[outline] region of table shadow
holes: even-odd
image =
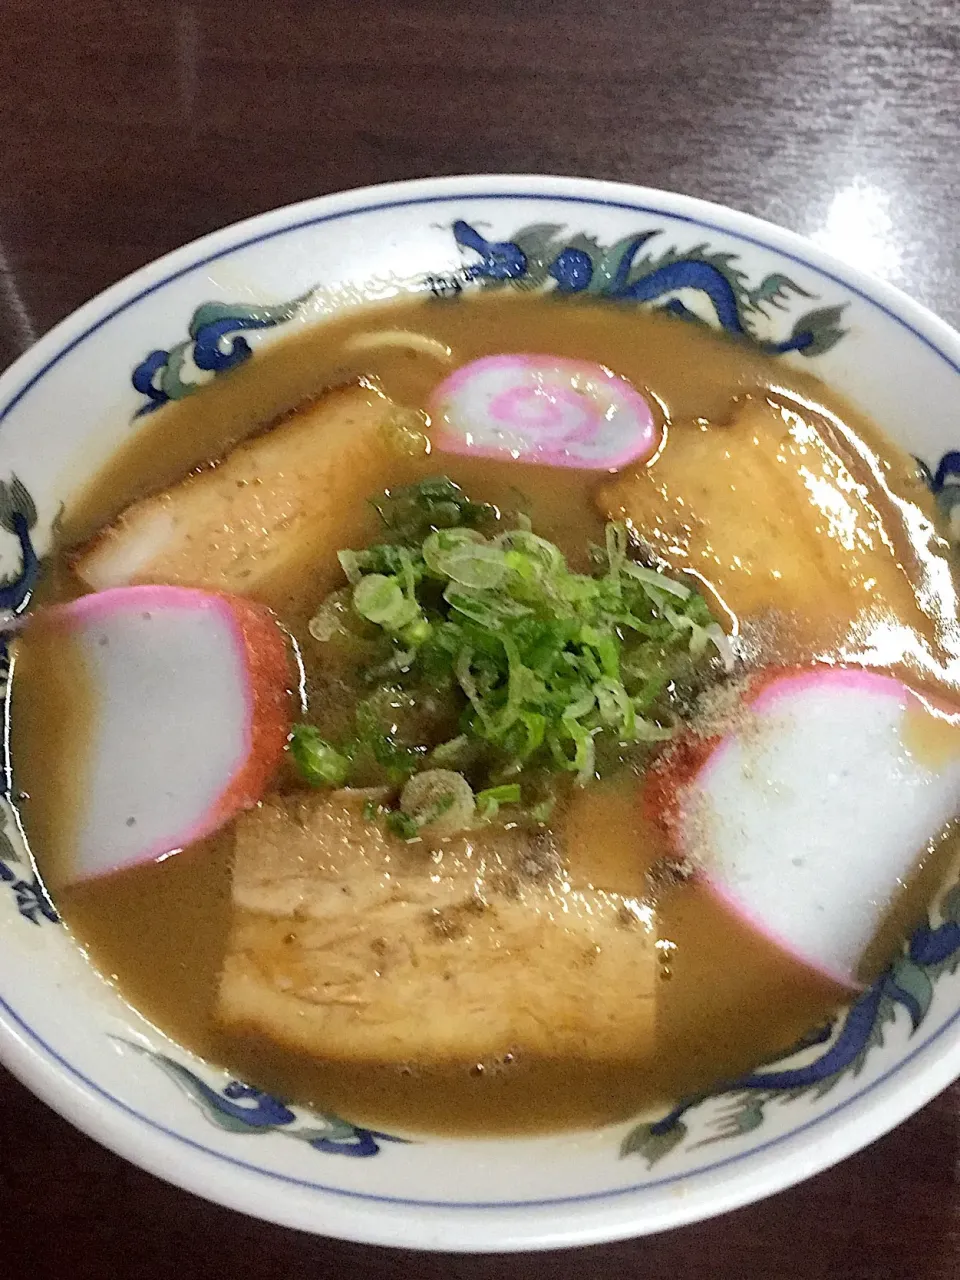
[[[358,1277],[368,1280],[579,1280],[696,1275],[711,1280],[957,1280],[950,1256],[960,1224],[960,1198],[957,1194],[959,1084],[881,1141],[830,1171],[762,1203],[712,1221],[646,1239],[576,1250],[526,1255],[479,1255],[425,1254],[345,1244],[274,1227],[206,1203],[132,1167],[72,1129],[4,1073],[0,1071],[0,1274],[7,1280],[233,1280],[328,1280]]]

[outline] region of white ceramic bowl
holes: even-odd
[[[120,1154],[176,1184],[247,1213],[315,1232],[380,1243],[452,1250],[502,1250],[573,1245],[652,1232],[703,1218],[765,1196],[827,1167],[890,1129],[960,1075],[960,890],[947,894],[904,954],[841,1022],[790,1058],[671,1115],[581,1135],[519,1140],[397,1142],[327,1117],[292,1110],[229,1079],[164,1039],[92,971],[40,896],[11,812],[5,808],[6,833],[0,846],[0,1057],[20,1079],[73,1123]],[[0,589],[0,607],[22,601],[33,552],[45,552],[58,508],[140,424],[143,409],[217,375],[296,324],[315,323],[332,309],[405,290],[541,285],[632,296],[637,304],[681,307],[775,347],[846,394],[929,466],[947,509],[959,491],[950,484],[952,447],[959,446],[960,336],[897,291],[834,260],[797,236],[728,209],[653,190],[576,179],[488,176],[414,182],[336,195],[276,211],[204,238],[131,275],[60,324],[0,378],[0,554],[10,582]],[[626,237],[647,237],[641,245],[603,255]]]

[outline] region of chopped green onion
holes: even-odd
[[[306,724],[299,724],[294,727],[290,742],[291,754],[302,777],[311,785],[317,787],[340,787],[346,781],[350,767],[349,759],[323,739],[318,729]]]
[[[527,808],[531,817],[548,811],[551,773],[570,774],[580,786],[606,770],[631,743],[645,749],[672,737],[678,712],[706,672],[732,669],[732,649],[701,596],[687,584],[631,560],[628,527],[615,521],[606,525],[603,548],[593,550],[594,573],[573,573],[558,546],[533,532],[527,519],[504,531],[501,512],[474,502],[444,476],[389,493],[375,504],[395,539],[360,550],[342,550],[339,559],[350,585],[327,599],[311,625],[319,635],[350,634],[349,615],[362,620],[362,676],[374,689],[357,710],[357,733],[339,750],[322,744],[344,763],[330,767],[338,777],[355,767],[362,780],[371,760],[406,797],[391,828],[410,840],[412,828],[448,829],[452,820],[464,825],[467,808],[488,820],[505,803],[520,805],[520,789],[539,798]],[[383,717],[371,708],[389,688],[435,690],[443,705],[441,740],[406,744],[389,710]],[[409,790],[420,778],[447,773],[448,791],[412,809]],[[463,769],[478,789],[476,796],[464,776],[452,770]]]
[[[521,799],[521,788],[518,783],[504,784],[488,788],[477,793],[476,799],[477,811],[481,819],[488,821],[497,816],[500,806],[504,804],[518,804]]]
[[[344,621],[348,615],[349,603],[344,601],[340,592],[333,592],[323,602],[308,624],[309,633],[318,641],[326,642],[339,634],[348,634]]]
[[[649,569],[634,562],[625,560],[620,567],[621,571],[636,579],[643,585],[674,596],[685,601],[692,593],[692,589],[672,579],[657,571]]]
[[[712,622],[705,629],[705,634],[716,649],[724,666],[725,671],[729,673],[733,671],[735,664],[734,652],[729,638],[717,622]]]
[[[396,579],[375,573],[363,577],[354,587],[353,598],[354,608],[363,618],[392,632],[396,632],[419,617],[419,607],[415,600],[405,595]]]
[[[485,789],[477,794],[477,801],[495,801],[499,804],[518,803],[521,797],[521,788],[518,783],[505,784]]]
[[[435,477],[388,492],[372,502],[384,523],[400,541],[417,546],[431,530],[446,529],[460,526],[473,528],[492,523],[497,517],[496,509],[489,504],[471,502],[457,485],[446,477]]]
[[[408,841],[417,839],[420,834],[420,828],[416,820],[400,810],[390,810],[386,817],[386,825],[391,832]]]
[[[475,815],[476,806],[473,790],[462,775],[454,771],[443,769],[429,769],[410,778],[403,788],[400,799],[400,810],[417,825],[418,830],[429,828],[434,834],[445,835],[453,834],[470,826]]]
[[[454,767],[461,763],[464,756],[469,752],[470,740],[467,735],[462,734],[435,747],[429,758],[431,765],[439,767]]]
[[[452,555],[467,546],[484,542],[483,536],[473,529],[454,528],[435,531],[427,536],[422,545],[421,552],[425,565],[440,579],[448,577],[447,566]]]
[[[361,581],[363,574],[360,565],[360,560],[357,552],[350,549],[338,551],[338,560],[348,581],[352,585],[356,585]]]

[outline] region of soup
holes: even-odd
[[[955,602],[930,499],[914,462],[811,376],[697,325],[604,304],[487,296],[467,301],[407,301],[360,310],[277,343],[226,377],[148,417],[66,514],[34,599],[38,616],[95,588],[151,583],[226,592],[267,607],[295,648],[290,737],[278,766],[232,820],[175,853],[89,876],[74,874],[102,724],[97,670],[69,628],[28,627],[17,648],[12,704],[12,756],[23,821],[43,880],[76,939],[127,1000],[176,1041],[267,1090],[383,1130],[480,1134],[576,1129],[617,1121],[708,1088],[789,1050],[889,961],[956,857],[953,816]],[[835,706],[841,733],[863,713],[866,742],[886,711],[905,727],[898,757],[944,781],[940,802],[896,838],[868,904],[849,902],[850,954],[820,954],[817,927],[739,861],[741,843],[775,864],[767,835],[723,837],[724,806],[751,771],[745,761],[778,716],[828,725]],[[596,439],[577,427],[551,453],[528,443],[568,401],[575,415],[601,403]],[[459,426],[506,395],[518,415],[488,436]],[[811,744],[789,738],[788,749],[803,793]],[[606,466],[588,451],[626,442],[633,455]],[[855,773],[866,755],[852,728],[846,750]],[[813,790],[811,803],[833,814],[836,794]],[[827,855],[808,841],[787,866]],[[159,594],[155,607],[191,606],[186,597]]]

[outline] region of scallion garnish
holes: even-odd
[[[716,659],[729,666],[729,644],[696,589],[631,559],[627,528],[618,522],[606,525],[604,549],[594,549],[594,574],[573,573],[560,549],[527,526],[498,531],[495,508],[471,502],[453,482],[441,477],[403,489],[376,504],[396,541],[339,553],[352,609],[378,636],[374,660],[363,659],[370,684],[444,690],[458,719],[456,734],[436,742],[402,743],[370,715],[371,698],[359,708],[357,736],[335,748],[306,726],[296,730],[292,745],[294,758],[310,782],[329,776],[329,785],[340,785],[363,752],[383,763],[393,781],[447,764],[471,779],[478,817],[489,819],[505,804],[524,806],[526,779],[538,780],[526,808],[541,814],[551,802],[541,786],[544,775],[562,771],[584,785],[601,772],[610,748],[656,743],[671,736],[676,714],[676,689],[695,668]],[[407,836],[435,818],[402,805],[394,825]],[[332,633],[333,605],[327,600],[310,630],[318,637]],[[333,603],[344,609],[344,588]]]

